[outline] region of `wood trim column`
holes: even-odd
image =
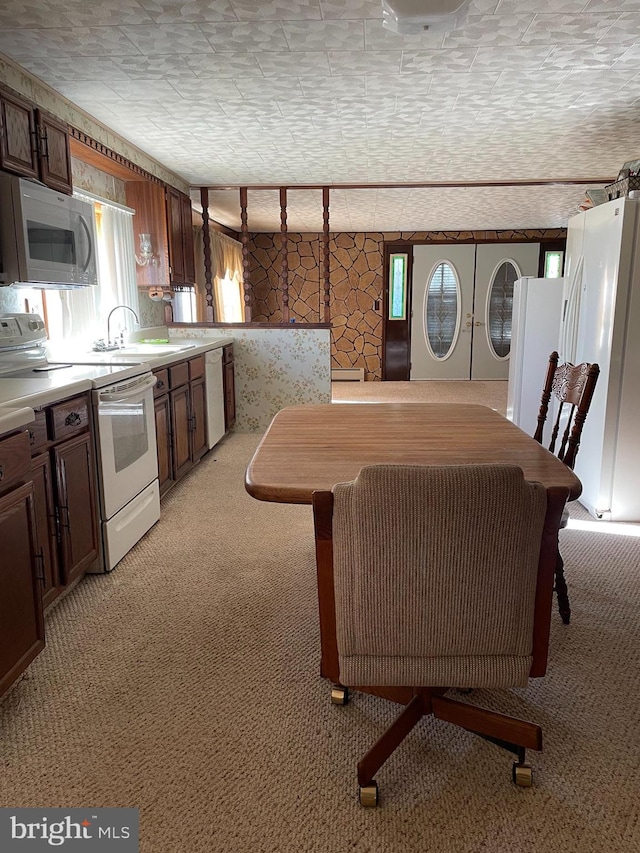
[[[281,274],[282,306],[283,322],[287,323],[290,319],[288,284],[288,250],[287,227],[287,191],[286,187],[280,187],[280,205],[281,227]]]
[[[207,187],[200,187],[200,196],[202,208],[202,219],[204,267],[206,303],[205,310],[205,322],[215,322],[215,317],[213,293],[212,258],[209,224],[209,192]]]
[[[324,278],[323,319],[326,323],[330,322],[330,248],[329,215],[330,191],[329,187],[323,187],[323,268]]]
[[[248,244],[249,240],[248,223],[248,196],[247,187],[240,187],[241,231],[243,278],[244,318],[244,322],[251,322],[251,296],[250,273],[250,261]]]

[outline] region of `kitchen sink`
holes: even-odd
[[[124,357],[132,355],[149,356],[161,356],[174,353],[178,353],[197,346],[194,344],[130,344],[110,353],[112,358]]]

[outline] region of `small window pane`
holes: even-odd
[[[503,358],[509,355],[511,342],[512,309],[513,305],[513,285],[520,275],[512,262],[504,261],[496,271],[490,290],[489,301],[488,321],[490,344],[496,356]]]
[[[392,254],[390,257],[389,280],[389,320],[402,320],[406,319],[406,294],[407,264],[408,254]]]
[[[544,278],[556,278],[561,277],[562,273],[563,257],[564,253],[561,251],[546,251],[545,255]]]
[[[448,263],[444,262],[438,265],[432,275],[428,285],[425,309],[425,327],[430,348],[436,358],[444,358],[448,355],[455,343],[456,330],[458,326],[459,301],[459,291],[457,277],[452,267]]]

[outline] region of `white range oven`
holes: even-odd
[[[160,517],[160,512],[153,390],[156,380],[146,363],[113,364],[107,359],[103,361],[93,359],[83,365],[76,354],[64,362],[47,360],[46,335],[43,319],[34,314],[0,314],[0,377],[19,378],[26,382],[45,379],[60,389],[61,397],[65,397],[65,386],[77,380],[90,380],[92,387],[93,433],[94,437],[99,501],[100,553],[95,572],[110,572],[124,556]]]
[[[153,391],[156,379],[151,372],[146,373],[93,391],[94,424],[98,458],[103,555],[101,570],[110,571],[142,536],[160,518],[160,501],[158,478]]]

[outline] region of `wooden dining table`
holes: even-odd
[[[526,479],[540,482],[546,487],[558,486],[569,488],[569,501],[581,495],[581,483],[574,473],[555,456],[497,412],[487,407],[472,404],[382,403],[333,404],[295,406],[282,409],[273,419],[246,470],[245,485],[249,494],[258,500],[296,504],[311,504],[313,491],[331,489],[336,483],[353,480],[364,465],[383,463],[418,465],[442,465],[492,463],[510,463],[521,467]]]

